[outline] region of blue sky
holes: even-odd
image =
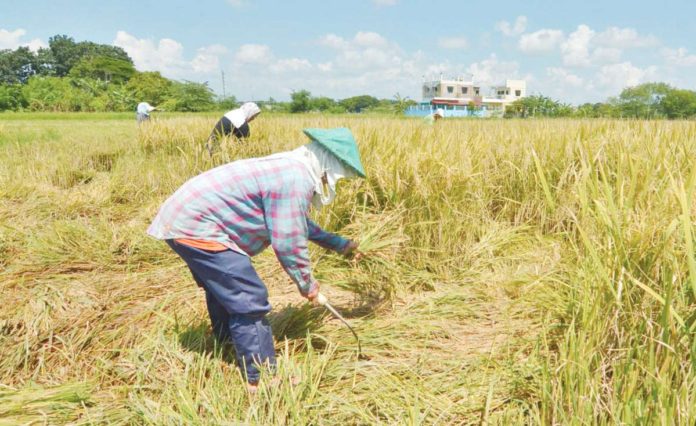
[[[419,100],[422,77],[468,75],[484,87],[502,82],[507,78],[526,79],[530,93],[540,93],[568,102],[598,101],[619,93],[623,87],[649,81],[665,81],[684,88],[696,89],[696,1],[596,1],[570,2],[556,1],[421,1],[396,0],[302,1],[234,0],[167,1],[3,0],[0,6],[0,49],[27,45],[33,48],[44,46],[54,34],[68,34],[76,39],[119,45],[130,54],[139,70],[156,70],[171,78],[207,82],[217,92],[222,93],[221,70],[225,72],[226,92],[240,99],[287,99],[293,90],[308,89],[314,94],[340,98],[366,93],[389,99],[397,93]]]

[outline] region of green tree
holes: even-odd
[[[595,107],[596,104],[589,103],[585,103],[580,105],[576,108],[576,116],[584,118],[596,118],[598,117],[596,108]]]
[[[137,103],[137,100],[133,97],[131,92],[124,86],[111,86],[108,92],[109,106],[109,110],[120,111],[130,111],[133,109],[133,105]]]
[[[126,85],[127,90],[131,93],[136,102],[145,101],[155,105],[159,105],[170,96],[172,88],[173,82],[164,77],[158,72],[139,72],[132,76]]]
[[[37,57],[26,47],[21,47],[13,51],[11,50],[0,50],[0,83],[11,84],[22,83],[26,83],[31,76],[37,74]]]
[[[584,118],[598,118],[602,117],[606,118],[613,117],[617,116],[617,111],[615,107],[607,103],[600,103],[586,103],[581,105],[577,107],[574,115]]]
[[[341,100],[339,104],[344,107],[347,111],[352,112],[361,112],[362,110],[370,108],[379,105],[379,101],[377,98],[367,95],[362,95]]]
[[[313,97],[310,101],[310,110],[317,111],[328,111],[336,108],[337,104],[335,100],[331,98],[327,97]]]
[[[37,75],[46,76],[55,76],[54,65],[54,60],[52,52],[49,48],[41,48],[36,52],[35,59],[35,69]]]
[[[85,92],[91,96],[98,96],[106,92],[109,85],[108,83],[102,80],[89,78],[81,78],[77,79],[73,79],[69,80],[73,86]]]
[[[677,119],[688,118],[696,116],[696,92],[688,90],[673,89],[660,99],[660,109],[665,116],[671,119]]]
[[[73,66],[68,75],[72,78],[88,78],[121,84],[127,82],[136,72],[135,68],[131,62],[106,56],[88,56],[83,58]]]
[[[86,91],[73,86],[68,79],[56,77],[47,77],[35,76],[30,78],[27,84],[23,86],[22,93],[30,109],[40,111],[78,111],[83,110],[88,103],[92,96]]]
[[[76,44],[73,38],[69,37],[66,35],[56,35],[56,36],[49,38],[49,48],[51,52],[52,63],[51,66],[53,74],[57,76],[66,76],[72,67],[80,58]]]
[[[505,111],[505,117],[567,117],[573,114],[574,111],[571,105],[565,104],[545,96],[541,95],[534,95],[517,100],[508,106]]]
[[[418,104],[412,100],[407,96],[403,97],[397,92],[394,97],[393,109],[396,114],[403,114],[409,107]]]
[[[299,91],[294,91],[291,95],[290,112],[295,113],[306,112],[311,109],[311,93],[306,90],[301,90]]]
[[[642,118],[656,118],[664,115],[660,107],[661,99],[674,89],[669,85],[665,83],[647,83],[624,89],[618,97],[610,100],[611,104],[616,107],[621,117]]]
[[[200,111],[207,111],[212,110],[215,106],[213,91],[207,85],[207,83],[198,83],[187,81],[183,82],[172,82],[171,92],[169,96],[162,105],[164,109],[193,112]]]
[[[22,93],[22,86],[18,84],[8,85],[0,84],[0,111],[11,110],[17,110],[27,106],[26,100]]]
[[[221,110],[225,110],[225,111],[234,109],[238,107],[239,106],[239,102],[237,100],[235,96],[226,96],[228,97],[218,99],[216,102],[216,108]]]
[[[276,101],[272,96],[268,100],[258,101],[256,102],[259,107],[266,110],[280,111],[289,112],[289,102],[280,102]]]
[[[51,52],[51,73],[60,77],[67,75],[74,66],[84,58],[102,56],[129,62],[132,64],[132,60],[122,48],[114,46],[99,44],[87,41],[76,43],[73,38],[66,35],[57,35],[49,38],[49,48]]]

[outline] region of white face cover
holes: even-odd
[[[315,154],[318,159],[321,168],[320,183],[318,192],[316,186],[312,202],[315,208],[321,209],[322,206],[327,205],[333,202],[336,195],[336,186],[339,180],[344,178],[349,179],[358,176],[351,168],[346,166],[332,154],[327,150],[315,143],[308,144],[308,150]]]
[[[292,158],[301,162],[306,165],[314,184],[314,194],[312,200],[312,204],[315,208],[320,209],[325,205],[330,204],[335,199],[336,193],[336,185],[339,180],[344,178],[348,179],[357,177],[357,173],[343,163],[335,156],[315,141],[291,151],[270,156]]]

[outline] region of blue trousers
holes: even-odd
[[[267,365],[273,369],[276,363],[271,326],[265,317],[271,308],[266,287],[254,269],[249,257],[230,250],[215,252],[206,251],[178,243],[173,240],[167,240],[168,245],[186,262],[197,284],[205,290],[208,311],[215,337],[221,342],[229,341],[234,345],[238,364],[250,383],[257,383],[260,376],[259,365]]]

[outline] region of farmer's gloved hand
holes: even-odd
[[[356,242],[351,240],[345,248],[341,254],[347,258],[351,258],[356,261],[362,258],[365,255],[359,251],[359,244]]]

